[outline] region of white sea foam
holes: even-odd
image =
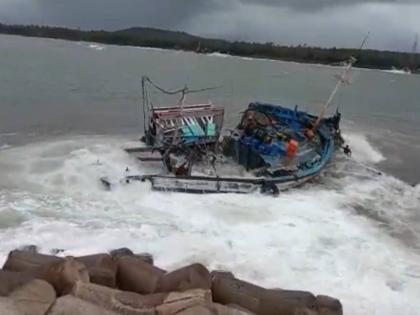
[[[101,51],[105,49],[106,47],[102,45],[96,44],[89,44],[89,46],[88,47],[95,50]]]
[[[0,137],[9,137],[17,135],[17,133],[13,132],[9,132],[7,133],[0,133]]]
[[[13,148],[0,154],[0,170],[4,175],[0,181],[7,181],[11,189],[0,192],[0,213],[11,210],[22,218],[23,222],[0,231],[0,260],[4,260],[9,251],[24,244],[38,244],[45,253],[52,248],[62,248],[66,250],[64,254],[80,255],[127,246],[138,252],[146,251],[152,253],[158,265],[170,269],[198,260],[212,269],[231,269],[240,277],[266,286],[310,290],[316,293],[333,295],[342,299],[346,314],[365,315],[418,314],[420,282],[419,256],[392,237],[366,216],[353,212],[354,203],[374,202],[399,199],[398,206],[402,209],[416,205],[416,190],[388,177],[358,179],[350,174],[337,182],[336,188],[310,186],[284,194],[277,198],[255,195],[193,195],[151,192],[148,183],[140,183],[118,188],[111,192],[105,192],[98,183],[98,177],[105,174],[116,178],[123,175],[127,166],[133,172],[146,170],[120,150],[121,140],[96,137],[91,139],[77,138]],[[380,204],[384,213],[395,214],[392,204]],[[367,140],[356,137],[356,145],[366,146]]]
[[[354,159],[360,162],[365,163],[378,163],[386,159],[379,150],[374,147],[369,142],[366,136],[362,134],[352,133],[347,133],[343,135],[345,140],[349,145],[352,151],[352,155]]]
[[[12,147],[8,144],[1,144],[0,146],[0,150],[4,150],[9,148]]]
[[[411,73],[407,71],[399,69],[394,69],[390,70],[383,70],[381,71],[393,74],[406,75],[410,75]]]
[[[220,52],[215,52],[207,54],[207,56],[217,57],[226,58],[232,57],[231,55],[219,53]]]

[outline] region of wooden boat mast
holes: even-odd
[[[412,73],[416,72],[417,69],[416,56],[418,45],[418,34],[416,34],[411,53],[410,62],[410,69]]]
[[[347,62],[341,74],[337,76],[338,80],[334,88],[317,119],[315,123],[309,133],[312,138],[317,128],[319,127],[320,123],[324,117],[328,108],[329,108],[340,87],[344,84],[349,84],[349,75],[351,71],[353,66],[357,61],[356,57],[351,56]],[[360,52],[366,43],[370,33],[368,33],[363,40],[359,50]]]
[[[324,117],[327,110],[330,106],[331,105],[334,98],[342,84],[347,83],[345,84],[349,84],[348,76],[351,71],[353,64],[357,61],[355,57],[350,57],[350,58],[342,73],[338,76],[338,80],[333,90],[324,106],[313,127],[311,131],[312,131],[313,135],[318,127],[321,121]]]

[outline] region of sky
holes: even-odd
[[[113,30],[136,26],[144,26],[185,31],[193,34],[207,37],[264,42],[272,42],[283,45],[293,45],[306,44],[312,46],[333,47],[358,47],[366,34],[371,32],[366,48],[407,51],[411,51],[416,33],[420,33],[420,0],[204,0],[0,0],[0,23],[41,24],[87,29],[100,29]]]

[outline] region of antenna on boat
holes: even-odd
[[[362,42],[360,48],[359,46],[359,51],[361,51],[365,45],[370,35],[370,30],[364,38]]]
[[[330,106],[332,102],[340,87],[344,84],[349,84],[349,75],[351,71],[353,66],[357,61],[356,57],[350,56],[349,60],[347,61],[343,70],[341,74],[337,76],[338,81],[337,81],[336,85],[333,90],[324,106],[313,127],[309,132],[309,137],[313,137],[314,134],[325,114],[327,110]],[[359,49],[359,51],[363,49],[364,45],[365,45],[370,34],[370,31],[366,36],[365,36]]]
[[[416,71],[417,64],[416,63],[416,55],[418,44],[418,34],[416,34],[415,37],[414,42],[412,48],[410,59],[410,63],[411,71],[414,72]]]

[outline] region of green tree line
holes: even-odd
[[[357,58],[356,66],[366,68],[388,69],[395,68],[403,69],[420,70],[420,55],[416,53],[413,57],[410,53],[387,51],[334,48],[326,48],[303,46],[282,46],[271,43],[263,43],[221,40],[204,38],[188,34],[184,32],[169,31],[150,28],[137,27],[116,31],[86,31],[78,29],[32,25],[8,25],[0,23],[0,33],[25,36],[51,38],[78,41],[96,42],[106,44],[150,47],[191,51],[206,53],[218,52],[232,55],[248,57],[275,59],[289,61],[335,65],[339,64],[352,56]]]

